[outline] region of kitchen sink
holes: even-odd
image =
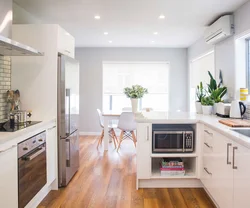
[[[243,135],[244,135],[248,137],[250,137],[250,128],[248,129],[231,129],[231,130]]]

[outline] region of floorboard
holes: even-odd
[[[191,208],[216,208],[204,190],[200,188],[195,188],[153,189],[142,189],[136,190],[136,154],[133,142],[129,140],[122,143],[121,148],[118,153],[111,142],[109,145],[109,152],[103,152],[103,145],[96,149],[98,138],[97,136],[85,136],[80,138],[80,166],[79,170],[66,188],[62,188],[58,191],[51,191],[40,204],[37,208],[101,208],[105,207],[110,208]]]

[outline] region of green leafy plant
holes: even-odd
[[[198,99],[197,103],[198,102],[201,102],[201,100],[204,96],[205,98],[206,93],[204,87],[203,89],[203,85],[201,81],[199,85],[197,85],[196,92],[196,96]]]
[[[134,85],[130,88],[128,87],[124,88],[124,94],[129,98],[141,98],[146,94],[148,93],[148,90],[139,85]]]
[[[208,85],[208,91],[211,97],[214,101],[215,103],[222,102],[222,98],[227,92],[227,87],[223,87],[222,84],[223,86],[223,82],[222,73],[220,69],[220,74],[219,76],[220,78],[218,86],[216,81],[210,72],[209,70],[208,73],[210,77],[210,83],[206,85]]]
[[[201,100],[201,104],[204,106],[213,106],[214,104],[214,100],[209,96],[205,97],[204,96]]]
[[[227,87],[222,87],[218,88],[212,92],[210,96],[211,96],[211,97],[215,102],[216,103],[223,102],[222,98],[227,92]]]

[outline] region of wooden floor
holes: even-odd
[[[51,191],[38,207],[42,208],[46,207],[51,208],[63,207],[72,208],[105,208],[103,207],[112,208],[114,207],[119,208],[149,208],[175,208],[213,208],[215,207],[203,189],[197,189],[193,188],[187,189],[144,189],[136,190],[136,160],[135,149],[132,141],[124,141],[118,154],[114,149],[112,142],[109,144],[110,151],[103,153],[102,147],[98,150],[96,149],[98,137],[92,136],[80,137],[80,168],[68,186],[57,191]]]

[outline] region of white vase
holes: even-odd
[[[213,110],[213,114],[216,115],[217,111],[217,107],[218,103],[214,103]]]
[[[131,98],[132,112],[134,113],[138,112],[138,99],[136,98]]]
[[[211,115],[213,112],[213,106],[203,106],[202,104],[202,110],[204,115]]]
[[[198,114],[202,114],[202,107],[201,102],[197,102],[195,103],[196,109],[196,113]]]

